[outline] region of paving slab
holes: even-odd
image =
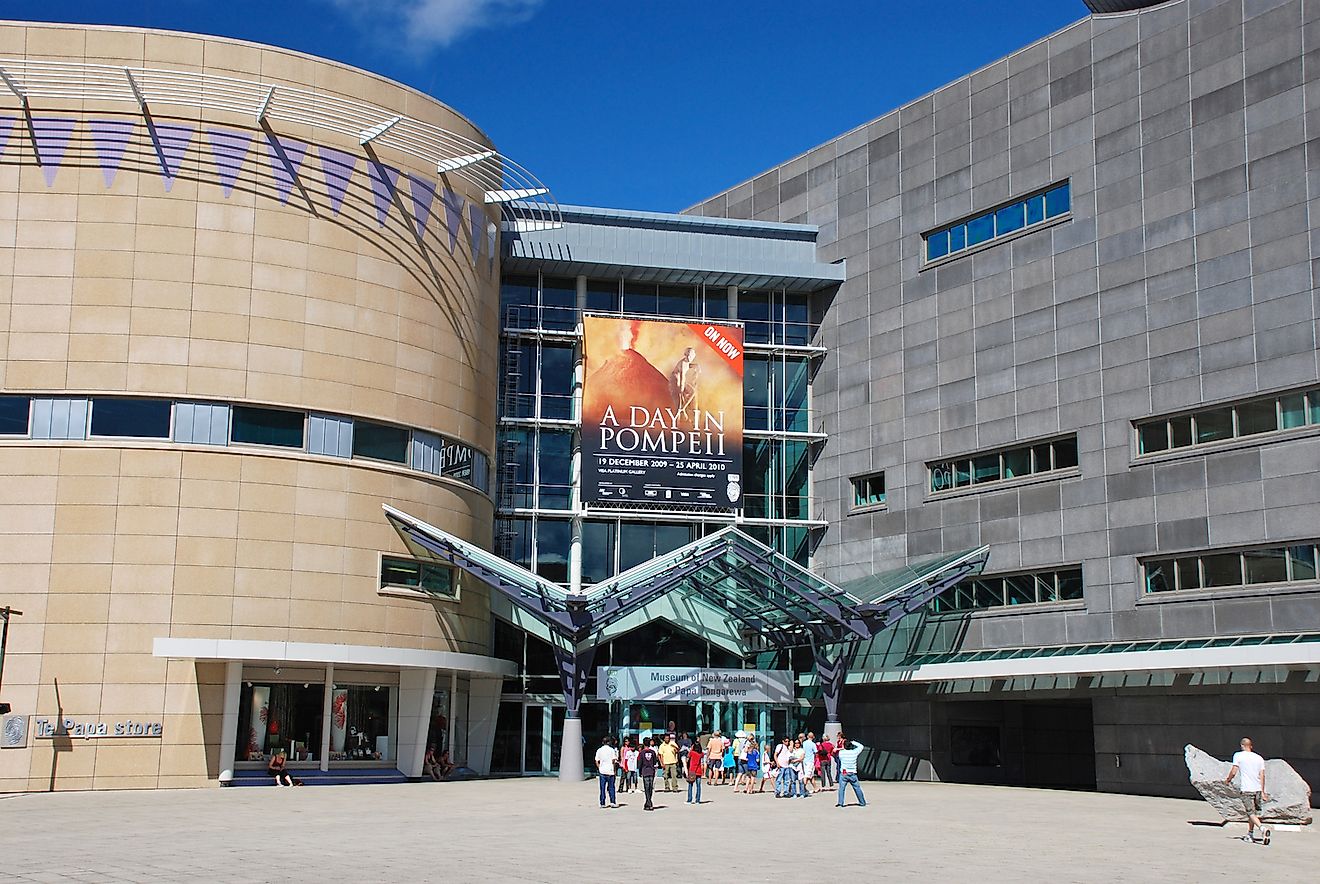
[[[1320,863],[1320,832],[1313,826],[1277,832],[1270,847],[1242,843],[1245,825],[1219,825],[1217,814],[1202,801],[1120,795],[927,783],[865,783],[868,807],[837,808],[831,793],[803,800],[731,793],[729,786],[705,789],[701,806],[685,805],[682,794],[657,794],[658,811],[644,812],[639,794],[620,795],[620,808],[600,810],[594,782],[565,785],[551,778],[448,783],[0,795],[0,881],[112,880],[240,882],[311,881],[619,882],[632,879],[774,881],[800,876],[814,880],[1049,881],[1107,882],[1118,880],[1206,881],[1313,880]]]

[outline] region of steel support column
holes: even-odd
[[[596,648],[594,643],[584,648],[567,646],[555,641],[554,652],[564,694],[565,704],[565,717],[561,748],[559,778],[561,782],[582,782],[584,770],[584,751],[580,709]]]
[[[841,722],[839,716],[839,702],[847,674],[849,659],[855,651],[857,642],[852,642],[828,648],[813,644],[813,653],[818,677],[826,710],[825,734],[832,737],[841,730]]]

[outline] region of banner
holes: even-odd
[[[261,756],[265,752],[267,737],[267,725],[269,710],[270,686],[255,685],[252,689],[247,755],[249,759]]]
[[[695,504],[728,509],[741,509],[743,425],[743,333],[741,327],[698,322],[640,319],[584,315],[585,368],[582,412],[583,500],[637,502],[662,508],[674,504]]]
[[[332,690],[331,701],[331,729],[330,752],[341,753],[345,751],[347,731],[346,723],[347,715],[348,691],[343,688]]]
[[[794,702],[793,672],[780,670],[731,669],[713,669],[697,667],[598,667],[597,700],[667,701],[672,702],[721,701],[756,703],[790,704]]]

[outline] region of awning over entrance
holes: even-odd
[[[553,636],[569,711],[576,714],[600,632],[667,593],[679,591],[740,622],[749,653],[762,648],[812,647],[830,721],[837,721],[837,702],[846,674],[848,652],[856,642],[869,639],[926,604],[943,590],[982,570],[990,552],[987,546],[880,573],[840,588],[731,526],[633,568],[578,594],[387,505],[385,515],[414,556],[448,563],[500,592],[515,606],[546,624]]]

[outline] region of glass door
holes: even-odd
[[[546,707],[539,705],[529,704],[525,706],[524,757],[523,774],[528,775],[539,775],[543,773],[547,758],[545,717]]]

